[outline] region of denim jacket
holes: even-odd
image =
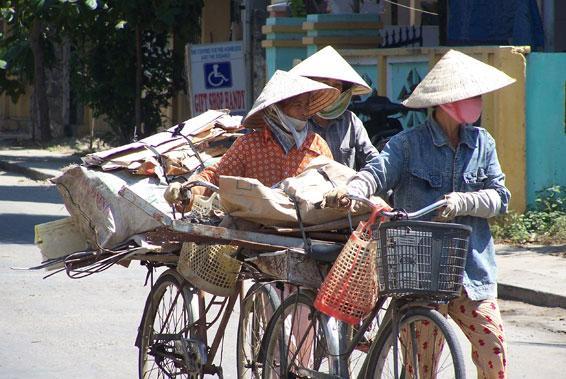
[[[328,144],[335,160],[351,168],[358,170],[365,166],[364,165],[380,153],[377,150],[373,145],[361,120],[355,114],[350,111],[346,110],[343,115],[331,121],[329,125],[325,127],[319,126],[312,117],[309,121],[309,127],[323,138]]]
[[[380,156],[373,159],[364,169],[372,174],[377,183],[377,193],[383,195],[388,189],[393,189],[394,206],[409,211],[418,210],[436,201],[449,192],[469,192],[485,189],[495,189],[501,197],[501,213],[506,212],[511,195],[504,183],[504,176],[498,161],[494,140],[485,129],[468,125],[460,126],[460,142],[455,151],[450,145],[446,135],[433,118],[429,118],[423,125],[403,132],[393,137],[386,146]],[[473,227],[464,278],[464,287],[471,300],[482,300],[497,297],[495,249],[487,219],[469,216],[455,218],[455,222]],[[435,215],[431,214],[428,219]]]

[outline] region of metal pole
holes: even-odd
[[[250,108],[253,101],[253,57],[252,53],[253,49],[252,45],[253,41],[252,36],[253,31],[251,18],[253,10],[252,1],[250,0],[243,0],[244,12],[243,11],[244,18],[243,35],[244,55],[246,71],[246,109]]]

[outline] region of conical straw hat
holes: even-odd
[[[306,93],[312,93],[307,111],[307,115],[311,116],[334,102],[339,95],[339,91],[334,88],[310,79],[292,74],[288,72],[277,70],[266,85],[243,121],[244,126],[250,128],[257,128],[264,125],[262,118],[262,110],[271,105],[298,95]]]
[[[406,100],[402,102],[405,106],[412,108],[424,108],[453,102],[481,95],[502,88],[516,81],[503,72],[491,66],[455,50],[449,50],[437,63],[425,77]]]
[[[298,75],[313,78],[325,78],[339,80],[353,84],[353,95],[363,95],[371,92],[372,90],[362,78],[348,63],[332,46],[327,46],[301,62],[288,72]]]

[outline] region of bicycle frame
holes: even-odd
[[[213,305],[220,305],[223,309],[221,310],[222,316],[217,330],[215,334],[207,356],[207,361],[203,369],[203,373],[212,375],[217,374],[222,378],[222,368],[213,365],[214,359],[224,335],[225,330],[235,305],[238,298],[240,298],[240,307],[242,304],[244,296],[243,290],[242,281],[238,281],[236,290],[234,294],[220,302],[214,302],[216,296],[213,296],[207,308],[206,305],[205,292],[199,289],[197,295],[198,299],[199,319],[193,324],[197,324],[197,328],[199,337],[204,344],[208,347],[208,340],[207,333],[208,329],[214,325],[219,320],[220,312],[211,323],[207,323],[206,316],[208,312]]]
[[[225,333],[226,327],[231,316],[236,302],[240,298],[240,307],[244,299],[244,295],[242,281],[238,281],[236,290],[232,296],[224,298],[222,301],[216,301],[217,296],[213,296],[207,304],[204,291],[195,288],[193,302],[197,303],[198,307],[198,318],[192,323],[184,327],[181,333],[195,327],[198,341],[208,347],[208,330],[220,320],[220,322],[212,340],[212,344],[206,356],[206,361],[203,366],[202,373],[210,375],[218,375],[221,379],[223,376],[222,367],[214,365],[213,363]],[[213,320],[207,320],[207,315],[213,306],[220,306],[220,309]],[[140,326],[136,340],[136,346],[140,347],[141,335],[142,331]],[[191,368],[190,362],[185,362],[186,366]],[[142,319],[141,324],[145,321]],[[188,356],[183,359],[188,359]]]
[[[377,301],[371,312],[365,319],[349,343],[346,343],[347,338],[342,338],[349,333],[341,330],[337,334],[335,325],[336,320],[319,312],[323,321],[324,333],[326,339],[332,372],[342,378],[349,378],[348,359],[360,342],[388,298],[382,295]],[[389,305],[374,340],[371,345],[358,377],[360,379],[366,376],[367,359],[370,355],[380,337],[384,332],[383,325],[387,325],[391,320],[393,327],[393,333],[395,340],[399,334],[399,326],[404,310],[413,307],[430,307],[434,301],[421,299],[393,299]],[[366,198],[351,196],[347,196],[352,200],[362,202],[374,209],[369,219],[374,220],[379,215],[394,218],[402,218],[411,219],[420,217],[446,205],[446,200],[440,200],[416,212],[408,213],[397,211],[388,212],[375,210],[375,204]],[[393,345],[394,354],[394,371],[397,378],[399,371],[397,358],[399,353],[397,343]],[[321,378],[329,375],[320,374]],[[308,328],[312,327],[312,321]]]

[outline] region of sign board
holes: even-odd
[[[211,109],[229,109],[231,114],[244,115],[249,109],[246,100],[246,74],[243,47],[241,40],[234,42],[228,42],[193,45],[187,45],[188,64],[187,73],[189,80],[189,93],[192,112],[192,118]]]

